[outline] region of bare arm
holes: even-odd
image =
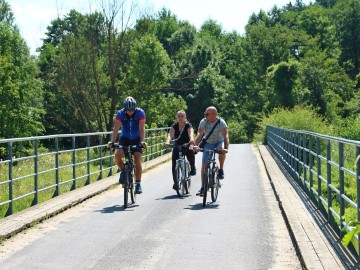
[[[140,136],[140,140],[141,142],[145,142],[145,119],[141,120],[140,119],[139,124]]]
[[[118,138],[118,134],[119,130],[121,127],[121,121],[119,120],[115,120],[114,125],[112,136],[112,140],[110,141],[115,142],[116,142],[117,138]]]
[[[189,142],[189,143],[193,145],[194,143],[195,145],[194,136],[194,130],[191,126],[188,130],[188,134],[190,139]]]
[[[170,141],[174,138],[175,132],[174,128],[172,127],[171,126],[170,131],[168,134],[167,141],[166,139],[165,145],[168,145],[166,146],[170,145]]]
[[[222,135],[224,139],[224,148],[227,149],[228,149],[229,145],[229,139],[228,128],[222,128],[221,131]]]
[[[205,132],[205,128],[204,127],[200,127],[198,130],[198,132],[197,136],[195,140],[195,144],[198,145],[200,142]]]

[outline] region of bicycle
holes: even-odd
[[[186,159],[184,153],[183,155],[183,150],[187,148],[189,146],[189,142],[181,145],[170,145],[171,148],[175,148],[178,149],[179,153],[179,158],[176,160],[174,180],[175,188],[177,194],[180,198],[184,196],[189,193],[191,185],[190,164]]]
[[[124,190],[124,206],[125,210],[128,207],[129,203],[129,196],[130,194],[131,204],[135,204],[136,200],[135,186],[134,179],[134,175],[136,167],[133,161],[133,155],[136,150],[143,147],[141,146],[143,145],[136,145],[124,146],[120,145],[116,142],[113,147],[117,149],[122,149],[124,152],[124,156],[125,160],[123,170],[124,178],[124,182],[123,186]],[[120,181],[121,173],[119,177],[119,183]]]
[[[209,158],[207,162],[207,164],[204,169],[204,180],[203,207],[205,207],[206,206],[207,194],[210,188],[212,202],[216,202],[218,196],[219,188],[221,188],[221,184],[217,175],[219,168],[216,162],[215,155],[216,154],[221,154],[222,152],[217,150],[217,149],[208,150],[200,149],[201,152],[205,152],[205,151],[209,153]]]

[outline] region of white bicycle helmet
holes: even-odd
[[[130,96],[126,98],[123,102],[123,106],[125,110],[135,110],[136,106],[136,100],[132,97]]]

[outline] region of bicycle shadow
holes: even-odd
[[[214,209],[219,209],[219,203],[207,202],[205,208],[202,203],[195,204],[191,205],[188,206],[190,207],[186,207],[183,209],[192,210],[197,210]]]
[[[116,205],[108,207],[106,207],[100,210],[96,210],[95,212],[99,212],[105,214],[113,213],[117,212],[128,211],[135,211],[131,208],[134,208],[140,206],[136,204],[131,204],[130,206],[129,204],[127,208],[124,207],[124,205]]]
[[[173,195],[166,196],[162,198],[158,198],[155,200],[167,200],[180,199],[184,199],[190,196],[191,195],[186,195],[182,197],[179,197],[179,196],[175,194]]]

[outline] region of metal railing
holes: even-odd
[[[57,196],[61,194],[92,183],[110,175],[117,169],[114,160],[113,151],[107,148],[107,143],[110,139],[112,132],[99,132],[95,133],[73,134],[65,134],[45,136],[4,139],[0,140],[0,180],[0,218],[9,215]],[[170,151],[164,148],[164,143],[170,128],[157,128],[155,129],[146,129],[146,136],[147,148],[143,150],[143,161],[149,161]]]
[[[328,221],[341,239],[346,230],[352,230],[348,223],[353,222],[358,224],[360,216],[360,141],[347,140],[342,138],[333,137],[306,131],[293,130],[280,128],[272,126],[267,126],[267,144],[289,174],[299,185]],[[350,246],[351,250],[356,253],[359,261],[360,248],[359,238],[356,234]]]

